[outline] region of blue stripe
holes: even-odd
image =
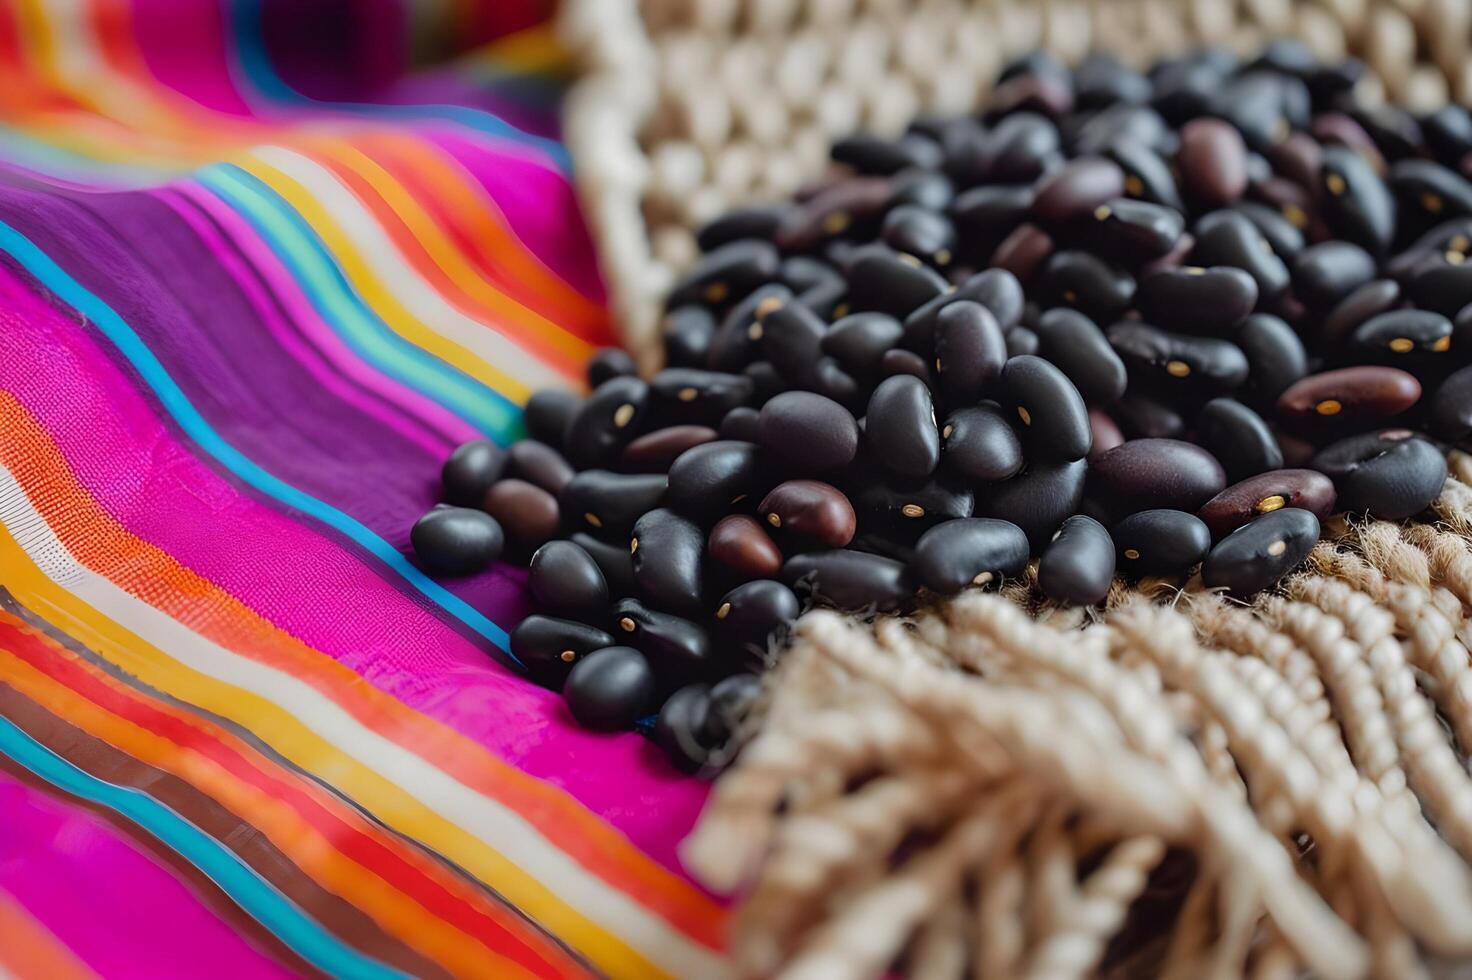
[[[505,444],[521,431],[521,408],[498,391],[404,339],[379,318],[348,282],[332,255],[308,223],[280,195],[254,175],[234,165],[216,163],[197,172],[196,181],[222,199],[250,225],[287,268],[315,310],[353,352],[380,371],[465,419],[495,441]],[[366,334],[391,349],[390,356],[375,352],[360,339]],[[286,225],[288,237],[283,237],[282,226]]]
[[[113,309],[70,276],[30,240],[8,224],[0,220],[0,246],[57,297],[83,315],[123,354],[181,429],[201,448],[249,486],[339,531],[385,563],[415,589],[503,651],[513,663],[521,664],[509,651],[507,634],[501,627],[425,575],[382,538],[350,516],[271,475],[221,437],[197,411],[151,351]]]
[[[79,769],[41,745],[7,719],[0,717],[0,751],[30,772],[68,794],[99,804],[123,815],[205,873],[233,901],[299,955],[331,976],[391,980],[405,975],[345,945],[304,914],[272,885],[265,881],[232,852],[141,791],[104,782]]]
[[[521,144],[538,151],[559,171],[566,173],[571,171],[571,158],[565,147],[555,140],[528,133],[490,113],[468,107],[440,104],[428,104],[399,106],[375,104],[326,102],[309,98],[291,88],[277,73],[271,63],[261,31],[261,15],[260,0],[225,0],[235,43],[234,48],[240,68],[249,82],[261,95],[275,102],[338,110],[372,117],[420,122],[436,116],[488,135]]]

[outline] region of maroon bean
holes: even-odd
[[[1336,498],[1335,486],[1329,478],[1312,469],[1280,469],[1255,475],[1228,487],[1201,506],[1197,514],[1210,530],[1214,540],[1219,540],[1237,528],[1261,516],[1286,507],[1300,508],[1312,512],[1321,520],[1333,512]]]
[[[1100,157],[1081,157],[1071,162],[1043,179],[1038,187],[1032,210],[1034,220],[1051,224],[1062,224],[1089,216],[1095,209],[1124,194],[1124,173],[1113,161]]]
[[[1410,408],[1420,397],[1421,385],[1413,375],[1395,368],[1371,366],[1359,366],[1329,371],[1303,378],[1284,391],[1277,401],[1277,414],[1285,423],[1295,423],[1303,427],[1326,427],[1335,430],[1388,419]]]
[[[998,244],[989,259],[988,265],[1007,271],[1023,282],[1027,282],[1053,251],[1053,239],[1044,231],[1034,224],[1024,224],[1019,226]]]
[[[733,514],[721,519],[712,529],[707,542],[708,552],[715,561],[746,578],[769,578],[777,574],[784,560],[780,548],[770,537],[756,518],[745,514]]]
[[[1110,415],[1102,409],[1094,408],[1089,410],[1089,419],[1092,436],[1092,444],[1087,459],[1091,461],[1124,442],[1124,436],[1118,425]]]
[[[1247,149],[1239,132],[1230,124],[1218,119],[1198,118],[1186,123],[1181,129],[1177,160],[1186,194],[1207,209],[1232,203],[1242,196],[1247,186]]]
[[[674,460],[688,448],[718,439],[718,433],[709,427],[697,425],[677,425],[647,433],[631,442],[623,451],[621,459],[622,468],[628,472],[649,473],[666,473]]]
[[[844,180],[822,190],[785,216],[773,237],[773,242],[786,253],[810,251],[829,239],[853,232],[875,220],[889,201],[892,192],[889,182],[881,177],[858,177]]]
[[[1170,509],[1194,511],[1226,486],[1226,476],[1221,464],[1206,450],[1191,443],[1170,439],[1138,439],[1129,441],[1101,455],[1089,464],[1089,494],[1119,516],[1147,509]]]
[[[795,480],[781,483],[765,496],[758,508],[761,518],[784,540],[821,544],[830,548],[846,547],[855,535],[857,521],[853,506],[845,495],[830,484],[811,480]]]
[[[909,375],[917,378],[929,386],[932,381],[930,367],[921,356],[911,351],[895,348],[885,352],[879,362],[880,374],[886,378],[901,375]]]
[[[528,550],[535,549],[557,535],[560,523],[560,511],[557,498],[540,487],[519,479],[510,478],[500,480],[488,490],[481,507],[499,522],[511,541]]]

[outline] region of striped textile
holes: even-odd
[[[504,443],[519,433],[519,405],[537,386],[577,384],[585,358],[612,335],[554,123],[560,63],[539,3],[509,0],[0,0],[0,937],[0,977],[527,976],[722,977],[723,907],[683,877],[673,852],[705,797],[703,785],[673,772],[644,739],[579,731],[555,694],[524,682],[509,665],[505,633],[526,611],[523,572],[506,564],[466,580],[434,582],[414,565],[406,532],[437,497],[437,466],[455,444],[482,434]]]

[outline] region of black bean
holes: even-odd
[[[1305,246],[1303,232],[1277,210],[1257,201],[1239,201],[1232,205],[1232,209],[1248,218],[1260,234],[1269,242],[1273,252],[1290,266]]]
[[[1184,220],[1178,212],[1163,206],[1125,198],[1115,198],[1094,208],[1084,234],[1093,249],[1134,266],[1167,255],[1180,243],[1184,230]]]
[[[762,445],[776,455],[806,470],[820,472],[844,467],[854,459],[858,446],[857,424],[849,411],[833,400],[811,392],[789,391],[772,398],[761,410],[759,433]]]
[[[915,547],[913,570],[921,585],[939,594],[952,595],[972,585],[984,585],[1019,575],[1027,562],[1030,550],[1028,539],[1020,528],[1004,520],[981,518],[962,518],[938,524],[921,536]]]
[[[1255,282],[1254,301],[1259,297],[1265,300],[1275,299],[1289,287],[1291,278],[1287,265],[1274,251],[1270,242],[1249,218],[1235,210],[1221,210],[1203,216],[1193,229],[1195,243],[1190,260],[1196,266],[1229,266],[1246,271]]]
[[[1315,109],[1320,112],[1327,106],[1340,104],[1365,75],[1366,67],[1358,58],[1349,57],[1331,64],[1319,66],[1307,79]]]
[[[1103,157],[1080,157],[1045,177],[1038,185],[1031,213],[1034,220],[1046,224],[1064,224],[1089,215],[1097,208],[1124,193],[1124,174],[1117,164]]]
[[[626,598],[618,601],[613,608],[614,632],[621,640],[638,649],[648,658],[662,684],[666,687],[703,676],[714,666],[714,656],[709,635],[705,629],[682,617],[650,609],[638,599]]]
[[[1449,166],[1460,162],[1465,155],[1472,151],[1472,114],[1464,107],[1455,103],[1450,103],[1422,118],[1421,123],[1422,132],[1428,146],[1437,157]]]
[[[719,520],[712,529],[707,542],[708,553],[714,561],[743,577],[765,577],[777,574],[783,560],[783,555],[777,544],[773,542],[757,519],[747,514],[731,514]]]
[[[650,713],[656,703],[657,685],[653,671],[644,655],[632,647],[614,646],[595,651],[575,663],[563,683],[562,693],[572,715],[585,728],[600,731],[619,731],[631,729],[636,721]]]
[[[1450,251],[1443,256],[1438,256],[1438,264],[1419,273],[1409,283],[1406,290],[1407,297],[1417,306],[1450,316],[1454,316],[1472,301],[1472,266],[1463,265],[1466,253]]]
[[[1361,155],[1347,147],[1331,145],[1325,147],[1321,171],[1321,185],[1324,191],[1320,199],[1323,217],[1334,234],[1363,248],[1373,255],[1382,255],[1395,235],[1396,213],[1395,201],[1388,188]]]
[[[994,386],[1007,359],[1007,349],[1004,334],[991,312],[979,303],[963,300],[948,304],[938,313],[935,341],[935,373],[943,398],[951,405],[972,405]]]
[[[1424,227],[1454,216],[1472,214],[1472,182],[1443,166],[1429,160],[1408,159],[1397,162],[1390,170],[1388,181],[1396,199],[1397,213],[1402,224],[1401,233],[1403,239],[1407,228]]]
[[[1068,605],[1090,605],[1101,601],[1107,593],[1114,576],[1115,566],[1114,544],[1107,529],[1093,518],[1079,514],[1067,519],[1044,550],[1039,563],[1038,582],[1040,591],[1053,600]]]
[[[914,256],[936,266],[945,267],[953,261],[956,242],[956,232],[949,219],[942,214],[913,205],[903,205],[891,209],[885,217],[881,231],[881,239],[898,253]]]
[[[1005,412],[1020,421],[1023,443],[1030,459],[1039,462],[1076,460],[1086,456],[1092,443],[1085,402],[1078,390],[1063,372],[1047,361],[1035,356],[1012,357],[1004,366],[999,383],[999,400]]]
[[[769,361],[754,361],[742,369],[742,374],[752,382],[752,392],[748,405],[758,409],[772,398],[786,390],[787,385],[784,378]]]
[[[563,436],[569,422],[576,413],[582,401],[581,397],[565,389],[551,388],[535,392],[524,405],[523,416],[528,435],[533,439],[540,441],[557,450],[561,447]],[[708,318],[710,314],[700,311]]]
[[[1318,61],[1311,49],[1301,41],[1294,39],[1277,39],[1267,43],[1260,54],[1247,66],[1249,70],[1262,69],[1306,79],[1318,70]]]
[[[723,746],[739,732],[753,705],[761,695],[763,684],[759,675],[744,672],[735,674],[721,680],[711,688],[705,723],[697,734],[702,741],[713,746]]]
[[[890,349],[880,359],[880,375],[886,378],[901,375],[906,375],[918,378],[928,386],[933,382],[929,365],[921,356],[911,351],[899,349]]]
[[[486,440],[473,440],[457,447],[442,466],[441,475],[447,501],[458,506],[475,507],[481,503],[487,490],[501,475],[507,460],[506,450]]]
[[[501,526],[495,518],[479,510],[446,505],[436,507],[417,520],[410,533],[410,542],[421,565],[431,572],[444,575],[466,575],[478,572],[500,557],[505,541]]]
[[[1037,291],[1048,305],[1064,305],[1076,308],[1097,320],[1111,320],[1123,314],[1135,293],[1135,280],[1128,272],[1091,253],[1077,250],[1064,250],[1053,253],[1047,260],[1038,274]]]
[[[1152,94],[1151,84],[1143,75],[1126,66],[1110,54],[1095,52],[1089,54],[1074,70],[1075,101],[1078,108],[1094,108],[1120,103],[1138,105],[1148,102]]]
[[[939,275],[912,257],[903,256],[882,245],[865,248],[847,268],[848,300],[853,312],[873,310],[903,318],[922,305],[947,291],[948,283]]]
[[[672,308],[692,302],[723,308],[741,299],[758,286],[771,280],[776,274],[780,258],[777,248],[769,241],[750,239],[727,243],[704,255],[671,291],[668,306]]]
[[[993,185],[989,184],[972,188],[957,195],[949,207],[950,217],[968,251],[974,249],[984,257],[1025,220],[1031,208],[1035,196],[1031,185]]]
[[[1129,392],[1112,407],[1111,413],[1126,437],[1133,439],[1146,438],[1177,438],[1185,432],[1185,420],[1174,408],[1153,398],[1134,392]]]
[[[1194,511],[1226,486],[1226,475],[1220,463],[1206,450],[1194,444],[1175,439],[1137,439],[1128,441],[1090,462],[1089,495],[1107,506],[1112,513],[1120,516],[1146,509],[1173,509]]]
[[[930,211],[943,212],[949,207],[955,196],[955,188],[949,179],[942,173],[915,168],[910,168],[896,174],[890,179],[891,195],[889,203],[892,207],[917,206]]]
[[[1180,148],[1176,157],[1186,195],[1203,208],[1208,209],[1227,205],[1242,197],[1248,185],[1247,149],[1240,133],[1231,125],[1218,119],[1198,118],[1186,123],[1180,130]]]
[[[820,357],[814,368],[811,382],[813,389],[818,393],[840,404],[851,413],[862,410],[864,403],[865,389],[854,376],[845,371],[833,357]]]
[[[872,480],[850,494],[863,529],[883,535],[897,542],[911,543],[928,528],[946,520],[973,516],[974,498],[970,490],[939,480],[921,482],[907,481],[894,483]]]
[[[621,348],[613,347],[607,347],[598,349],[587,364],[587,378],[590,386],[595,388],[611,378],[637,374],[638,370],[633,358]]]
[[[596,561],[578,544],[565,540],[547,542],[533,554],[529,567],[528,586],[539,610],[550,615],[591,623],[601,622],[606,618],[609,599],[609,585]]]
[[[710,252],[730,243],[745,239],[762,239],[771,240],[784,218],[791,211],[791,206],[786,204],[770,204],[744,207],[730,211],[703,226],[697,235],[697,243],[702,252]]]
[[[1421,386],[1414,376],[1395,368],[1371,366],[1360,366],[1324,372],[1303,378],[1280,394],[1276,407],[1278,418],[1287,423],[1297,423],[1300,428],[1335,429],[1387,419],[1410,408],[1420,398]]]
[[[758,338],[762,354],[790,385],[809,387],[820,352],[820,344],[828,326],[823,319],[800,304],[787,304],[762,315],[751,329]]]
[[[802,554],[789,558],[782,568],[782,581],[795,590],[799,596],[806,595],[846,611],[858,611],[872,608],[882,612],[892,611],[908,604],[913,597],[913,588],[907,568],[903,563],[878,555],[844,549]]]
[[[1227,398],[1218,398],[1208,402],[1197,415],[1195,429],[1197,441],[1221,463],[1229,480],[1234,482],[1265,471],[1280,469],[1283,464],[1282,454],[1275,437],[1261,416],[1243,403]]]
[[[1248,597],[1274,585],[1306,559],[1319,539],[1319,520],[1310,512],[1295,508],[1285,508],[1266,515],[1234,531],[1212,549],[1202,567],[1202,581],[1209,588],[1224,588],[1236,596]]]
[[[845,165],[862,174],[887,176],[909,167],[935,167],[941,163],[941,152],[939,146],[928,138],[911,134],[895,141],[870,134],[856,134],[838,140],[832,146],[830,154],[833,161]]]
[[[1013,428],[994,404],[984,403],[976,406],[958,409],[947,416],[941,428],[942,446],[942,463],[953,474],[969,485],[990,483],[1010,479],[1020,471],[1024,462],[1021,444]]]
[[[757,579],[738,586],[723,596],[717,605],[714,614],[716,632],[722,637],[734,639],[736,643],[755,645],[765,652],[768,641],[778,630],[793,623],[801,612],[800,603],[792,590],[781,582],[770,579]]]
[[[1039,112],[1054,118],[1064,116],[1071,111],[1073,103],[1071,80],[1066,72],[1055,74],[1030,74],[1010,78],[994,87],[987,99],[987,120],[993,120],[1007,114],[1023,110]]]
[[[584,550],[598,567],[607,584],[609,596],[614,599],[634,596],[637,592],[637,586],[633,578],[632,557],[625,542],[613,543],[603,541],[578,531],[571,536],[571,542]]]
[[[1125,517],[1109,529],[1114,543],[1117,566],[1123,573],[1134,576],[1170,576],[1185,575],[1205,558],[1211,546],[1211,535],[1206,525],[1195,515],[1183,511],[1168,509],[1152,509],[1138,512]]]
[[[557,534],[560,526],[560,512],[557,497],[536,485],[519,479],[509,478],[500,480],[489,489],[480,507],[501,524],[511,542],[525,550],[534,550]]]
[[[832,185],[805,201],[785,217],[773,239],[779,248],[788,253],[811,251],[831,239],[844,235],[853,235],[870,228],[890,202],[892,190],[889,180],[879,177],[856,177]]]
[[[1394,279],[1375,279],[1354,290],[1337,303],[1323,319],[1317,338],[1321,346],[1331,350],[1344,342],[1360,324],[1395,307],[1401,297],[1401,287]]]
[[[652,400],[651,411],[657,418],[669,422],[714,425],[731,409],[746,403],[752,396],[754,385],[748,376],[690,368],[667,368],[655,374],[648,384]]]
[[[1175,136],[1159,113],[1147,106],[1114,105],[1083,119],[1076,117],[1068,122],[1069,140],[1074,153],[1082,155],[1098,155],[1121,143],[1132,142],[1164,152],[1171,152],[1176,144]]]
[[[1443,315],[1429,311],[1410,309],[1399,309],[1379,314],[1361,324],[1352,334],[1352,342],[1361,360],[1401,365],[1448,352],[1452,345],[1452,323]]]
[[[1355,512],[1366,512],[1385,520],[1398,520],[1414,516],[1429,507],[1441,491],[1447,475],[1446,461],[1442,452],[1426,440],[1407,430],[1384,430],[1350,437],[1332,444],[1315,455],[1312,466],[1333,479],[1340,509]]]
[[[660,474],[622,474],[604,470],[586,470],[579,473],[567,484],[559,498],[559,506],[569,525],[610,540],[626,539],[637,519],[644,513],[660,505],[666,493],[667,478]]]
[[[1249,371],[1245,387],[1238,392],[1240,396],[1261,409],[1270,409],[1284,389],[1308,373],[1307,353],[1296,332],[1280,318],[1267,314],[1253,314],[1239,327],[1234,339],[1248,361]]]
[[[1295,261],[1293,268],[1293,284],[1296,295],[1309,307],[1324,310],[1330,308],[1354,290],[1375,278],[1376,266],[1374,258],[1362,248],[1350,242],[1332,240],[1319,243],[1304,249]]]
[[[755,443],[759,430],[759,410],[748,406],[741,406],[731,410],[721,421],[718,432],[720,439]]]
[[[701,683],[684,686],[670,696],[660,709],[654,731],[654,740],[666,752],[674,766],[688,772],[696,772],[707,765],[712,755],[712,747],[704,743],[701,736],[707,724],[710,705],[710,690],[708,685]]]
[[[510,633],[510,651],[534,681],[545,686],[560,688],[577,660],[591,653],[615,645],[615,639],[603,630],[582,623],[538,614],[525,617]]]
[[[555,495],[559,494],[576,472],[570,463],[558,452],[550,446],[534,439],[523,439],[512,444],[507,451],[506,475],[527,481]]]
[[[822,352],[835,358],[844,369],[853,375],[870,377],[878,374],[880,361],[886,351],[897,345],[903,335],[903,329],[897,318],[876,311],[848,315],[831,325],[821,339],[820,346]]]
[[[1128,367],[1132,380],[1148,381],[1158,390],[1176,397],[1189,396],[1203,398],[1234,390],[1248,377],[1248,362],[1241,349],[1229,341],[1171,333],[1142,323],[1123,321],[1109,327],[1107,336],[1111,345]]]
[[[626,446],[621,456],[621,466],[626,471],[644,473],[666,473],[673,461],[690,448],[718,439],[718,432],[706,426],[696,425],[676,425],[653,431],[641,436]]]
[[[1198,335],[1226,335],[1251,313],[1258,297],[1257,283],[1246,271],[1230,266],[1204,268],[1197,266],[1183,266],[1155,272],[1142,278],[1134,298],[1135,304],[1145,322],[1167,329]]]
[[[1011,329],[1020,319],[1024,306],[1024,298],[1022,288],[1016,277],[1003,269],[990,269],[967,278],[952,292],[937,297],[912,312],[904,321],[904,343],[906,347],[923,355],[932,354],[934,347],[934,335],[941,311],[955,303],[969,301],[979,304],[988,310],[1004,332]]]
[[[795,255],[784,259],[779,269],[778,278],[779,282],[795,294],[801,294],[821,286],[836,284],[840,289],[846,289],[842,275],[834,267],[823,261],[809,256]]]
[[[649,389],[645,382],[636,377],[624,376],[611,379],[595,389],[569,421],[562,440],[567,459],[575,466],[582,469],[613,464],[625,445],[641,432],[648,405]]]
[[[985,137],[981,178],[991,183],[1014,183],[1031,182],[1043,174],[1059,155],[1059,136],[1055,125],[1046,117],[1029,112],[1017,112],[999,121]],[[959,175],[968,186],[980,180],[964,180],[968,175]]]
[[[1220,539],[1237,528],[1265,514],[1288,506],[1309,511],[1322,520],[1335,509],[1336,492],[1333,482],[1321,473],[1311,469],[1292,468],[1260,473],[1234,483],[1201,506],[1197,513],[1210,530],[1213,538]]]
[[[1087,403],[1095,405],[1109,404],[1124,394],[1128,378],[1125,366],[1110,345],[1102,330],[1084,314],[1067,308],[1055,308],[1043,313],[1034,327],[1039,341],[1039,354],[1060,369],[1070,380]]]
[[[1113,142],[1105,151],[1121,168],[1124,174],[1124,190],[1129,197],[1182,212],[1186,210],[1175,180],[1166,161],[1150,146],[1133,139],[1124,139]]]
[[[1214,97],[1226,81],[1226,77],[1236,66],[1212,52],[1205,52],[1159,63],[1152,67],[1150,74],[1153,87],[1152,104],[1173,124],[1179,124],[1189,118],[1204,113],[1211,107]]]
[[[1033,330],[1019,325],[1007,331],[1005,336],[1009,358],[1024,355],[1031,355],[1039,353],[1040,341],[1037,335]]]
[[[747,442],[720,440],[691,448],[674,461],[669,471],[668,503],[672,509],[702,524],[709,524],[727,513],[744,498],[760,496],[773,478],[764,472],[771,464],[763,458],[758,446]]]
[[[1424,142],[1419,124],[1407,110],[1392,104],[1383,104],[1375,106],[1357,105],[1351,114],[1372,138],[1383,155],[1389,160],[1393,161],[1418,154]]]
[[[727,313],[708,346],[708,351],[703,366],[712,370],[730,373],[739,372],[759,356],[759,334],[752,336],[759,315],[793,301],[793,291],[781,283],[768,283],[757,288]],[[839,293],[845,288],[839,279]]]
[[[656,607],[690,614],[702,606],[703,591],[702,568],[705,555],[705,534],[698,525],[668,509],[658,508],[645,513],[634,523],[629,544],[635,580],[643,596]]]
[[[993,486],[981,497],[977,515],[1005,520],[1019,526],[1028,537],[1034,552],[1038,553],[1064,519],[1076,512],[1082,501],[1088,465],[1083,459],[1066,463],[1030,464],[1018,475],[1007,481]]]
[[[1440,384],[1430,402],[1429,419],[1432,431],[1437,437],[1459,446],[1465,446],[1472,431],[1472,366],[1455,371]]]
[[[849,544],[856,532],[857,520],[852,503],[841,491],[829,484],[813,480],[794,480],[778,484],[763,499],[757,509],[762,519],[780,539],[804,546],[819,544],[826,548],[842,548]]]

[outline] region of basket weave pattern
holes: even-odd
[[[1247,606],[1186,583],[1117,583],[1103,611],[1059,610],[1040,600],[1030,579],[937,605],[910,619],[807,615],[773,675],[764,719],[682,850],[688,866],[712,887],[741,893],[731,939],[732,960],[743,975],[825,979],[879,975],[900,956],[906,975],[934,978],[1109,975],[1322,977],[1453,975],[1472,963],[1472,616],[1472,457],[1456,452],[1432,523],[1330,521],[1307,569]],[[662,294],[695,253],[692,228],[735,204],[784,196],[825,169],[829,141],[856,129],[895,133],[919,110],[969,110],[1006,58],[1042,45],[1071,60],[1099,47],[1140,65],[1205,40],[1247,52],[1271,37],[1300,36],[1324,59],[1356,53],[1373,69],[1364,94],[1424,109],[1472,94],[1472,5],[1464,0],[1193,0],[990,0],[572,0],[561,25],[587,71],[568,101],[567,137],[624,338],[646,369],[656,367]]]

